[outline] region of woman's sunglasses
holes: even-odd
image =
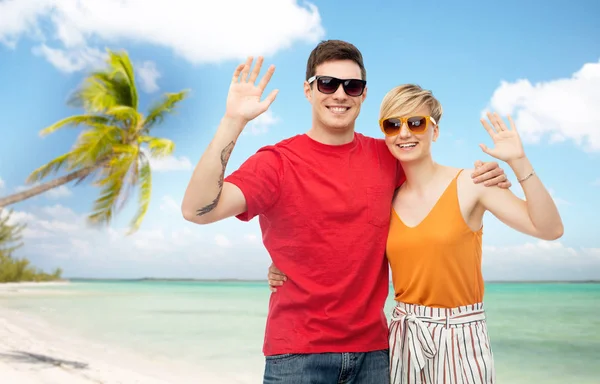
[[[403,124],[407,124],[407,128],[414,134],[422,134],[426,132],[430,122],[435,125],[436,123],[435,119],[430,116],[409,116],[407,117],[392,117],[380,120],[379,122],[381,130],[387,136],[394,136],[399,134]]]
[[[349,96],[354,97],[361,96],[366,86],[366,81],[357,79],[339,79],[334,77],[328,76],[313,76],[307,80],[309,84],[310,84],[316,80],[317,88],[321,93],[326,94],[331,94],[335,93],[341,84],[345,92]]]

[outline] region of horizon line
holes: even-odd
[[[181,278],[175,277],[171,278],[167,277],[150,277],[122,278],[100,277],[63,277],[62,280],[96,281],[100,280],[105,281],[127,281],[131,282],[136,281],[153,281],[176,282],[264,282],[268,279],[230,278]],[[537,280],[529,279],[527,280],[488,280],[484,283],[600,283],[600,279],[551,279]]]

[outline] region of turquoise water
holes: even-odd
[[[34,288],[46,293],[0,296],[0,305],[42,316],[46,321],[95,340],[127,348],[150,358],[156,357],[172,359],[215,372],[224,370],[259,383],[264,363],[261,352],[264,325],[270,292],[264,282],[167,282],[149,281],[133,282],[111,281],[90,282],[75,282],[67,286]],[[600,383],[600,284],[571,284],[489,283],[486,287],[486,303],[489,331],[496,362],[499,383],[582,383]],[[394,304],[391,295],[386,306],[386,313],[390,313]]]

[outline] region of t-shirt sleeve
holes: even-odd
[[[397,166],[396,167],[396,183],[395,188],[398,188],[405,182],[406,178],[406,177],[400,162],[398,161],[396,161]]]
[[[253,155],[244,162],[239,168],[224,179],[224,181],[235,185],[243,192],[247,205],[247,211],[236,216],[240,221],[249,221],[256,216],[265,212],[275,204],[279,197],[281,189],[281,181],[283,172],[281,157],[278,151],[273,146],[261,148]]]

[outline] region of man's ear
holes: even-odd
[[[361,103],[364,102],[367,96],[368,87],[366,85],[362,95],[361,94],[361,99],[362,97]]]
[[[312,89],[310,84],[306,81],[304,83],[304,94],[308,101],[312,103]]]

